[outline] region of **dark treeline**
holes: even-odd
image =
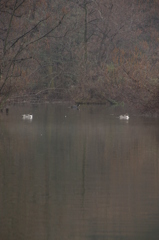
[[[37,98],[55,100],[55,99],[72,100],[85,103],[107,103],[124,102],[132,105],[144,112],[157,112],[159,108],[159,60],[159,18],[158,14],[159,10],[159,1],[141,0],[135,0],[131,1],[123,0],[67,0],[0,0],[0,103],[2,104],[8,99],[12,99],[19,96],[27,96],[33,93]]]

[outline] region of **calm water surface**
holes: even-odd
[[[159,240],[159,119],[139,117],[132,114],[129,121],[119,120],[116,116],[122,113],[122,109],[108,109],[104,106],[82,106],[80,111],[69,109],[67,105],[44,105],[39,106],[26,106],[12,107],[8,116],[1,114],[0,119],[0,239],[5,240],[103,240]],[[32,122],[22,120],[21,114],[32,112],[34,117]]]

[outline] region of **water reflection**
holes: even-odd
[[[157,240],[159,236],[159,180],[158,167],[159,152],[158,148],[159,136],[158,120],[142,118],[132,116],[128,122],[120,121],[117,117],[119,113],[111,109],[106,110],[105,107],[81,107],[81,111],[73,111],[65,106],[47,106],[31,107],[24,112],[33,112],[34,118],[32,122],[22,121],[21,116],[25,108],[17,107],[0,121],[0,201],[0,238],[9,240],[20,239],[28,240],[43,239],[85,240],[126,239],[150,239]],[[16,116],[12,113],[16,111]]]

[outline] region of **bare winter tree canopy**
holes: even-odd
[[[75,1],[71,0],[66,1],[62,0],[0,0],[0,102],[1,104],[9,98],[26,93],[47,93],[48,99],[72,99],[79,102],[86,103],[106,103],[123,102],[133,105],[142,111],[158,111],[159,107],[159,98],[158,94],[159,80],[159,18],[158,14],[159,10],[159,1],[139,0],[128,1],[126,0],[79,0]]]

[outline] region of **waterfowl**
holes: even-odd
[[[9,108],[7,106],[5,109],[6,114],[7,116],[9,112]],[[1,108],[0,111],[2,114],[4,109],[2,108]]]
[[[32,120],[33,119],[33,115],[31,114],[23,114],[22,117],[25,121],[25,119],[29,120]]]
[[[79,110],[79,108],[80,104],[75,104],[77,105],[72,105],[70,108],[74,109]]]
[[[129,115],[127,114],[123,115],[121,115],[120,114],[119,119],[128,120],[129,119]]]
[[[7,116],[9,112],[9,108],[6,108],[6,114]]]

